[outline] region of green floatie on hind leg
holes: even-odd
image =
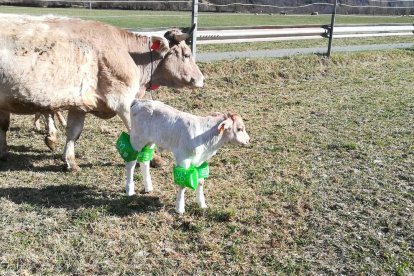
[[[155,149],[155,145],[154,145],[150,147],[146,146],[140,151],[136,151],[132,146],[130,142],[130,136],[126,132],[122,132],[118,139],[116,143],[116,147],[118,152],[121,156],[122,158],[125,162],[129,162],[137,160],[138,162],[151,161],[153,158],[154,151]]]
[[[207,162],[204,162],[203,164],[198,167],[191,165],[190,168],[186,169],[182,167],[178,166],[174,166],[173,171],[173,175],[174,183],[178,185],[178,186],[190,188],[190,189],[194,190],[197,188],[198,184],[198,180],[201,179],[208,178],[209,174],[209,168]]]

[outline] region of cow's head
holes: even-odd
[[[190,87],[202,87],[204,83],[204,77],[199,68],[196,64],[192,56],[191,50],[185,42],[191,35],[194,29],[195,25],[188,32],[184,33],[177,29],[171,30],[165,33],[164,38],[157,38],[161,41],[168,40],[168,51],[164,51],[158,50],[159,53],[164,56],[162,60],[154,71],[152,78],[152,83],[175,88]],[[152,37],[152,43],[156,42],[157,37]],[[161,45],[165,45],[162,42]]]

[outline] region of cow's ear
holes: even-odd
[[[233,124],[233,120],[231,118],[227,118],[227,119],[223,121],[219,124],[218,129],[219,134],[223,134],[224,131],[229,129],[231,128]]]
[[[151,39],[151,46],[150,44],[151,51],[155,51],[159,53],[163,56],[169,51],[169,43],[167,39],[163,37],[157,36],[152,36]]]

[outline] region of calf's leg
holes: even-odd
[[[80,169],[76,162],[75,157],[75,153],[74,149],[75,141],[77,141],[83,129],[86,113],[79,111],[73,110],[69,110],[68,115],[66,133],[67,138],[64,150],[63,159],[66,163],[66,166],[69,171],[79,171]]]
[[[0,160],[5,160],[7,155],[7,147],[6,134],[9,128],[10,122],[10,113],[2,111],[0,111]]]
[[[134,161],[128,162],[125,163],[126,167],[126,194],[129,196],[131,196],[135,194],[134,187],[134,180],[133,178],[134,174],[134,170],[137,162],[135,159]]]
[[[176,212],[180,214],[183,214],[185,211],[185,188],[180,186],[179,187],[176,198]],[[177,161],[181,159],[179,156],[176,156],[176,159],[178,166],[188,169],[191,165],[191,159],[186,159],[181,161]]]
[[[176,204],[176,212],[180,214],[183,214],[185,211],[185,188],[180,186],[177,193]]]
[[[150,161],[143,161],[145,162],[140,162],[140,166],[141,172],[143,176],[144,189],[146,193],[153,191],[153,187],[150,174]]]
[[[203,209],[207,208],[207,206],[205,202],[204,191],[203,192],[203,187],[205,180],[206,179],[199,179],[198,181],[198,185],[196,191],[196,200],[199,205],[199,207]]]

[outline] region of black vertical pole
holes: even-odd
[[[337,5],[337,0],[334,0],[334,5],[332,13],[331,22],[330,30],[329,35],[329,39],[328,48],[327,57],[330,57],[331,53],[332,42],[334,29],[335,21],[336,17]]]
[[[198,22],[198,0],[193,0],[192,9],[192,27],[195,23],[196,25],[196,26],[192,34],[191,46],[192,54],[195,61],[196,58],[196,42]]]

